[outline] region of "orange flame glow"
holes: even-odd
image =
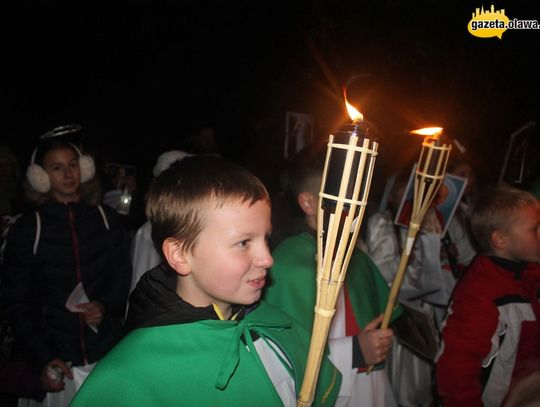
[[[424,128],[412,131],[411,130],[411,134],[416,134],[429,137],[436,139],[437,138],[441,135],[443,131],[443,127],[427,127],[429,128]]]
[[[346,106],[348,113],[350,117],[353,122],[362,121],[363,119],[363,115],[345,99]]]

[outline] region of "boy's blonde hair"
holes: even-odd
[[[524,207],[532,205],[539,206],[540,203],[535,196],[528,192],[511,186],[507,184],[498,184],[483,191],[477,199],[472,209],[470,221],[473,234],[481,250],[487,254],[492,253],[491,238],[492,233],[496,230],[507,231],[512,221],[512,216],[515,210]]]
[[[235,200],[252,204],[263,199],[270,203],[269,195],[263,183],[255,176],[245,169],[222,159],[213,157],[188,157],[183,160],[174,164],[155,179],[147,195],[146,214],[152,225],[152,240],[158,252],[162,255],[162,245],[165,240],[171,238],[183,244],[184,251],[192,251],[205,224],[204,220],[206,211],[211,208],[218,208],[228,202]]]

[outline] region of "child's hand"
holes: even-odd
[[[377,329],[377,326],[382,322],[383,316],[379,315],[365,326],[365,327],[357,336],[364,359],[365,363],[368,365],[375,365],[385,360],[392,343],[393,337],[394,336],[393,332],[390,328],[382,329]]]
[[[83,310],[82,314],[84,318],[87,325],[93,325],[97,326],[101,324],[105,312],[105,308],[100,302],[94,301],[89,301],[91,302],[78,304],[77,307]]]
[[[58,392],[63,390],[65,386],[63,379],[64,377],[68,377],[71,380],[73,380],[73,376],[71,371],[65,363],[61,359],[55,358],[43,367],[41,374],[41,380],[43,384],[48,392]]]

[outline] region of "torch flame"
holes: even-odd
[[[411,130],[411,134],[416,134],[429,137],[436,139],[441,135],[443,131],[443,127],[427,127],[429,128],[424,128],[412,131]]]
[[[362,121],[363,119],[363,115],[354,107],[350,104],[349,104],[347,100],[345,100],[347,110],[350,117],[353,122]]]

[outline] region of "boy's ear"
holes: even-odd
[[[308,216],[313,216],[317,214],[317,207],[318,201],[316,197],[312,193],[306,192],[300,192],[297,197],[297,201],[303,212]]]
[[[165,258],[169,265],[180,275],[186,276],[190,273],[189,263],[188,262],[185,254],[184,245],[176,240],[171,238],[167,238],[162,245],[162,250]]]
[[[494,230],[491,235],[491,244],[494,249],[498,251],[503,250],[506,248],[507,238],[505,233],[500,230]]]

